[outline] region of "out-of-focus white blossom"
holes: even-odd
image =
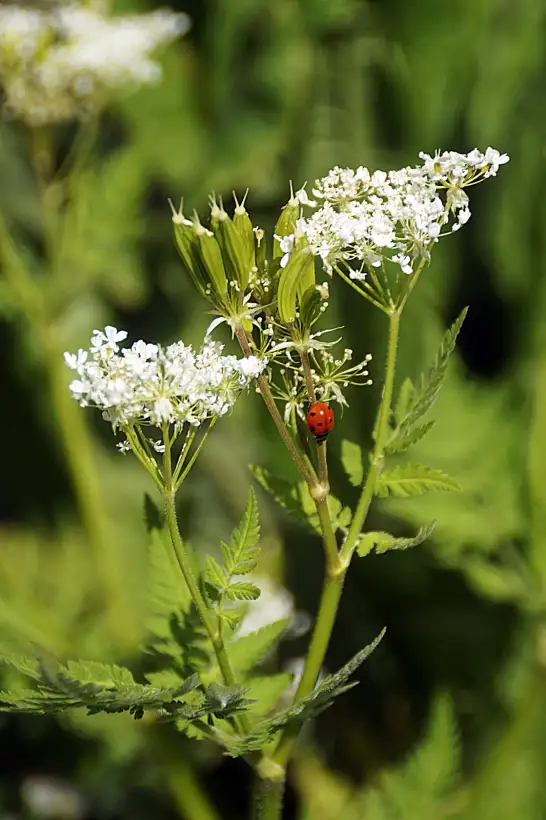
[[[350,268],[350,277],[356,280],[365,278],[369,271],[382,266],[385,261],[393,262],[404,274],[411,274],[422,261],[429,259],[431,248],[442,236],[457,230],[470,219],[469,198],[464,189],[496,174],[500,166],[509,161],[509,157],[489,147],[484,154],[476,149],[465,155],[455,152],[438,153],[433,156],[421,153],[422,165],[386,172],[378,170],[372,173],[366,168],[349,169],[336,167],[324,178],[315,182],[312,194],[321,205],[310,217],[297,220],[297,232],[305,235],[313,253],[321,258],[327,271],[331,273],[337,264],[346,263]],[[283,237],[284,264],[288,261],[295,237]]]
[[[160,67],[153,57],[155,52],[185,32],[189,26],[189,17],[163,8],[147,14],[108,17],[101,14],[99,6],[85,6],[73,2],[45,10],[23,8],[16,4],[0,5],[0,85],[5,96],[5,112],[34,126],[89,116],[117,95],[157,81],[161,75]]]
[[[281,619],[292,618],[295,612],[294,599],[287,589],[275,583],[267,576],[252,579],[260,589],[261,593],[259,598],[248,603],[248,608],[245,616],[237,632],[238,637],[248,634]]]
[[[24,780],[21,789],[21,796],[24,803],[34,817],[55,820],[79,820],[85,816],[87,808],[83,796],[69,783],[58,778],[45,775],[31,775]]]
[[[126,339],[127,333],[108,325],[103,331],[94,330],[89,351],[79,350],[77,354],[65,353],[65,362],[78,376],[70,385],[72,395],[82,407],[93,406],[102,409],[104,418],[111,423],[114,429],[139,425],[149,425],[161,428],[164,423],[173,424],[179,429],[185,424],[196,426],[213,417],[225,415],[232,407],[237,397],[265,368],[266,362],[255,357],[243,358],[222,355],[223,346],[219,343],[206,340],[201,350],[197,352],[189,345],[177,342],[165,348],[139,340],[129,348],[120,349],[119,343]],[[125,441],[120,448],[123,453],[129,449]]]

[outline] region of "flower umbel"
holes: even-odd
[[[5,107],[8,113],[32,126],[38,126],[75,118],[83,118],[95,112],[114,95],[156,82],[161,76],[161,68],[153,58],[153,53],[186,31],[189,26],[189,17],[163,9],[148,14],[107,17],[100,13],[100,9],[73,3],[47,10],[22,8],[15,4],[0,5],[0,83],[5,95]]]
[[[347,169],[336,167],[314,185],[313,196],[323,204],[308,218],[299,218],[296,229],[305,235],[314,255],[321,257],[326,269],[330,274],[339,263],[348,267],[350,279],[361,280],[388,261],[405,274],[412,274],[422,261],[428,261],[432,247],[440,237],[457,230],[470,219],[468,195],[463,189],[496,174],[499,167],[509,161],[509,157],[489,147],[484,154],[475,149],[467,155],[454,152],[437,153],[434,157],[420,153],[424,165],[385,172],[379,170],[372,173],[367,168]],[[291,239],[285,236],[284,242],[287,250]]]
[[[264,370],[265,362],[253,357],[239,359],[232,355],[222,355],[223,345],[207,340],[199,352],[180,341],[165,347],[139,340],[129,348],[120,349],[119,343],[125,340],[127,333],[108,325],[103,331],[94,330],[89,351],[80,350],[77,354],[65,353],[65,362],[79,376],[70,385],[70,391],[82,407],[93,406],[103,410],[103,417],[112,424],[113,429],[143,425],[163,428],[165,422],[179,430],[185,423],[197,427],[213,417],[225,415],[232,408],[237,396]]]

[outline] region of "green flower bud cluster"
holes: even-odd
[[[225,209],[221,198],[210,197],[210,218],[207,226],[203,225],[195,212],[191,219],[184,215],[182,205],[178,211],[172,206],[175,243],[183,262],[200,294],[212,303],[216,311],[233,326],[240,322],[248,331],[256,313],[265,313],[269,320],[288,326],[298,319],[310,327],[320,315],[321,296],[315,282],[315,262],[306,238],[298,229],[298,220],[301,215],[301,202],[294,193],[282,210],[274,231],[272,259],[268,261],[266,236],[263,230],[254,226],[245,206],[246,195],[240,203],[235,196],[235,209],[231,217]]]
[[[178,212],[171,204],[175,243],[182,260],[199,293],[210,301],[222,315],[232,316],[240,313],[246,293],[251,290],[258,271],[256,256],[262,254],[259,249],[262,237],[258,237],[243,203],[238,202],[232,219],[224,208],[222,202],[210,197],[210,228],[203,225],[195,212],[190,220],[185,216],[181,206]]]

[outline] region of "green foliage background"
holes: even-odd
[[[444,328],[467,303],[471,307],[437,408],[435,429],[416,449],[462,484],[464,493],[386,500],[373,513],[371,526],[406,535],[433,518],[438,522],[431,541],[406,553],[382,554],[354,564],[328,660],[337,669],[387,623],[388,635],[360,672],[361,683],[308,729],[306,752],[294,766],[286,814],[313,820],[331,817],[401,820],[544,817],[546,802],[542,774],[546,746],[543,624],[546,601],[546,252],[543,226],[546,221],[546,97],[544,88],[546,7],[542,0],[363,1],[359,0],[190,0],[177,5],[193,17],[192,33],[164,57],[164,84],[128,99],[105,118],[93,171],[80,179],[86,209],[77,217],[59,277],[43,298],[55,298],[56,287],[67,304],[56,325],[65,350],[85,346],[91,329],[112,321],[136,338],[198,340],[209,321],[173,249],[167,196],[204,210],[209,190],[225,195],[251,188],[247,204],[255,222],[270,228],[288,193],[288,179],[299,185],[337,165],[395,167],[415,161],[418,150],[495,146],[512,157],[496,181],[475,190],[471,224],[439,247],[408,308],[402,338],[400,373],[415,376],[429,363]],[[115,661],[131,658],[141,633],[147,568],[141,497],[148,487],[136,464],[115,454],[107,426],[94,418],[95,456],[111,528],[112,566],[99,565],[81,533],[51,405],[42,345],[0,281],[3,461],[0,548],[0,640],[11,648],[34,642],[55,653]],[[61,775],[87,795],[89,817],[114,818],[243,817],[249,797],[248,772],[238,761],[224,761],[214,751],[131,721],[127,715],[87,718],[77,714],[71,719],[1,718],[0,810],[19,812],[20,785],[30,773]],[[249,395],[215,430],[184,493],[181,519],[195,547],[217,544],[241,517],[250,480],[248,463],[289,471],[284,452],[257,398]],[[339,463],[342,437],[366,444],[380,384],[385,324],[337,282],[332,295],[329,324],[346,326],[347,344],[360,356],[371,350],[375,387],[348,394],[350,407],[339,420],[330,450]],[[260,494],[265,566],[294,592],[299,608],[314,613],[322,569],[317,541],[286,519]],[[5,123],[0,128],[0,207],[19,240],[39,256],[42,225],[21,131]],[[302,653],[306,639],[282,645],[286,657]],[[340,466],[331,483],[352,493]],[[149,7],[134,0],[119,0],[119,10]]]

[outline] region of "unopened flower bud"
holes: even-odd
[[[197,214],[195,212],[193,222],[195,233],[198,239],[201,257],[208,275],[209,280],[216,293],[222,296],[226,294],[228,289],[228,282],[220,248],[218,243],[213,233],[203,226],[200,222]]]
[[[273,258],[276,259],[283,256],[284,252],[281,247],[281,241],[283,237],[294,234],[300,210],[300,203],[297,197],[292,193],[291,198],[283,208],[280,216],[275,227],[274,233],[276,237],[274,241],[273,252]]]
[[[221,201],[219,206],[214,199],[211,209],[211,224],[221,250],[226,270],[230,281],[235,280],[238,284],[240,289],[243,294],[248,285],[251,267],[248,263],[248,255],[245,251],[245,247],[242,237],[224,208]]]
[[[248,270],[252,270],[256,265],[254,234],[252,222],[245,207],[245,203],[247,192],[240,205],[235,197],[236,206],[234,210],[233,224],[242,238],[243,246],[246,257],[245,263]]]
[[[197,239],[194,227],[192,222],[184,217],[182,210],[182,202],[179,211],[174,208],[173,203],[169,201],[173,213],[172,217],[175,243],[180,256],[194,284],[202,296],[206,296],[206,289],[208,281],[208,277],[199,253],[199,243]]]

